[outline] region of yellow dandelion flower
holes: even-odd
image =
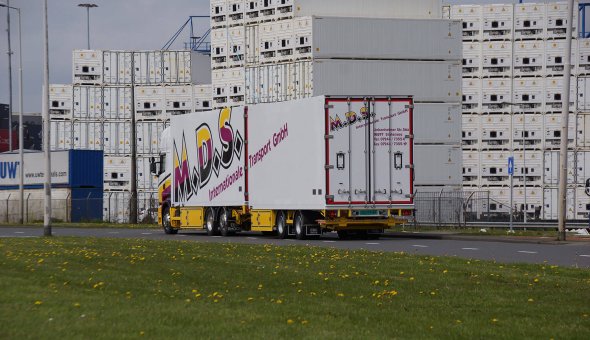
[[[72,305],[75,307],[80,307],[81,306],[80,303],[77,302]]]
[[[495,318],[494,318],[490,321],[493,323],[497,323],[499,320]]]
[[[291,325],[292,324],[295,322],[291,319],[288,319],[287,322],[287,324]]]
[[[33,303],[36,305],[40,305],[44,302],[38,300]]]
[[[528,302],[534,302],[534,299],[530,298],[529,297]]]

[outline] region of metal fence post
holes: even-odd
[[[68,203],[70,202],[71,194],[72,193],[68,193],[68,196],[66,197],[65,206],[65,218],[64,218],[66,222],[71,222],[70,213],[69,215],[68,208]]]
[[[6,200],[6,222],[8,225],[9,221],[9,201],[11,194],[9,194],[7,199]]]
[[[28,224],[29,220],[29,201],[31,194],[32,193],[29,193],[26,200],[26,221]]]

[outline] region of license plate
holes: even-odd
[[[361,210],[360,212],[359,210],[358,216],[374,216],[379,215],[379,212],[376,210]]]

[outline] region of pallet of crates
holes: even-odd
[[[213,89],[211,84],[207,84],[203,85],[193,85],[193,110],[197,112],[202,111],[208,111],[212,109],[213,99]]]
[[[512,76],[512,58],[513,60],[512,51],[512,42],[508,41],[489,41],[483,43],[482,55],[482,77],[487,78],[503,78]]]
[[[508,186],[510,182],[510,179],[508,171],[508,158],[513,154],[509,151],[483,151],[481,154],[481,185],[484,187],[499,187]]]
[[[566,40],[546,40],[545,43],[545,75],[549,77],[554,77],[563,76],[565,67],[564,65],[565,61],[565,52]],[[576,63],[578,52],[577,53],[578,44],[572,44],[572,74],[577,74]]]
[[[527,77],[543,77],[544,75],[543,71],[545,58],[545,42],[541,40],[534,40],[532,41],[518,41],[514,42],[514,58],[513,65],[515,78]]]
[[[568,25],[569,6],[567,2],[554,2],[552,3],[547,3],[546,8],[547,9],[546,16],[546,35],[547,39],[566,39],[566,32]],[[577,7],[573,10],[574,16],[572,26],[573,26],[572,35],[573,39],[577,38],[578,26],[578,12]]]
[[[462,31],[463,41],[472,42],[483,41],[483,19],[482,15],[483,7],[480,5],[453,5],[450,10],[450,19],[455,20],[462,20]]]
[[[509,41],[513,40],[514,26],[513,28],[514,16],[514,8],[512,4],[492,4],[488,5],[483,5],[482,12],[482,18],[483,41],[492,41],[496,40],[501,41]]]
[[[229,68],[244,67],[245,63],[245,54],[246,50],[245,46],[246,42],[245,31],[245,26],[239,26],[237,27],[233,27],[228,30],[229,34],[228,43],[229,49],[228,56],[228,60],[227,64]]]
[[[514,10],[514,40],[541,40],[545,39],[547,18],[546,17],[546,5],[543,3],[523,3],[519,4],[516,4]]]
[[[213,29],[222,27],[226,27],[228,23],[228,0],[210,0],[210,14],[211,28]]]
[[[103,51],[97,50],[73,50],[73,85],[101,85],[103,82],[102,75],[103,77]]]

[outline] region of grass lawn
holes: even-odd
[[[79,338],[268,338],[343,338],[354,339],[383,338],[507,338],[511,339],[590,338],[590,271],[543,265],[509,265],[461,259],[410,256],[405,254],[348,251],[300,246],[287,247],[190,243],[171,241],[59,238],[0,239],[0,339],[38,338],[48,339]]]

